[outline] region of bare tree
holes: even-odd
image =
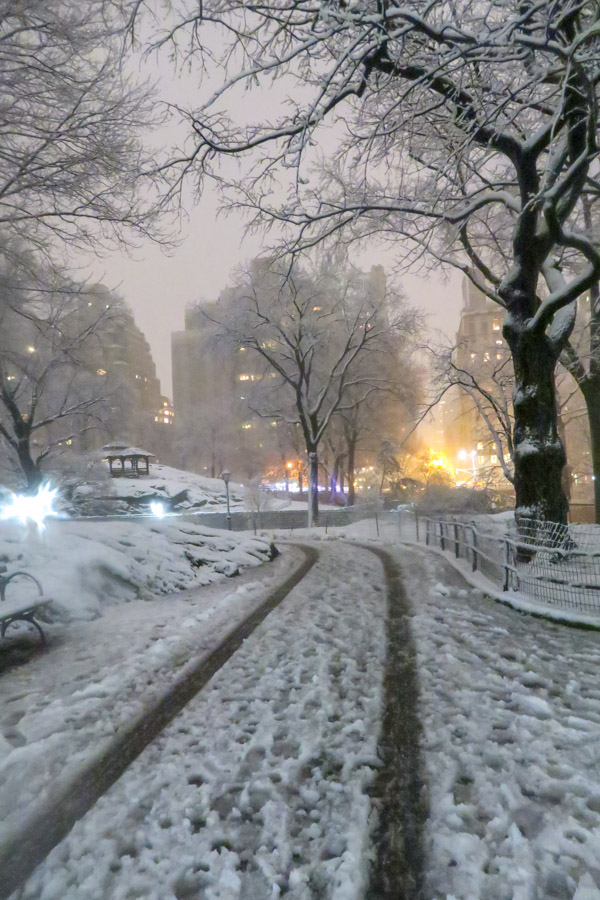
[[[444,397],[450,396],[468,398],[471,408],[466,410],[467,415],[475,413],[488,437],[493,443],[502,473],[509,483],[514,484],[513,448],[514,418],[512,399],[514,387],[514,377],[509,357],[504,355],[500,360],[489,358],[471,360],[468,367],[459,359],[466,354],[460,347],[434,346],[428,348],[430,354],[432,380],[435,386],[434,395],[426,405],[424,415],[437,406]]]
[[[64,0],[6,0],[0,18],[0,144],[0,245],[7,256],[15,246],[33,248],[53,257],[61,247],[99,247],[138,234],[158,237],[156,207],[151,201],[153,185],[160,179],[149,151],[144,150],[140,135],[158,121],[149,91],[135,85],[125,73],[122,63],[125,18],[119,5],[108,0],[81,0],[75,4]]]
[[[0,15],[0,261],[1,290],[0,305],[0,432],[17,461],[28,487],[33,489],[41,478],[41,466],[54,447],[72,443],[75,433],[95,426],[100,402],[96,375],[83,359],[99,324],[81,320],[83,289],[66,274],[73,250],[85,248],[95,251],[142,236],[161,239],[153,193],[160,176],[149,151],[143,150],[142,132],[158,121],[148,89],[134,85],[122,66],[126,18],[123,5],[107,0],[44,0],[5,0]]]
[[[88,431],[104,428],[111,400],[104,369],[98,367],[102,358],[102,337],[120,315],[119,308],[103,304],[100,309],[92,308],[91,294],[80,286],[72,285],[70,292],[62,280],[54,293],[49,290],[50,282],[40,271],[38,291],[31,289],[31,268],[26,284],[22,285],[16,277],[3,277],[0,284],[0,433],[8,449],[8,455],[27,490],[36,490],[52,457],[68,448],[81,449]]]
[[[294,267],[291,271],[285,262],[264,259],[255,261],[222,301],[234,310],[220,319],[231,340],[260,356],[265,363],[265,375],[261,383],[264,414],[286,420],[299,422],[309,463],[309,522],[318,520],[318,488],[319,445],[335,414],[357,403],[362,395],[368,394],[376,381],[376,375],[363,369],[359,363],[366,354],[386,354],[392,336],[413,322],[412,313],[400,308],[391,313],[385,307],[384,298],[378,297],[363,274],[350,267],[340,267],[327,260],[311,272]]]
[[[595,522],[600,525],[600,286],[597,281],[591,287],[586,298],[587,309],[580,309],[578,313],[578,322],[561,355],[560,361],[575,380],[580,389],[587,412],[592,466],[595,508]],[[584,196],[582,202],[582,219],[586,234],[598,245],[598,228],[593,204],[588,196]]]
[[[256,152],[256,169],[242,187],[241,201],[274,221],[298,226],[303,247],[342,229],[361,236],[376,233],[402,236],[417,250],[464,269],[490,297],[507,311],[504,328],[515,369],[515,418],[514,449],[517,522],[539,518],[565,522],[568,505],[560,484],[565,455],[557,430],[554,370],[574,323],[573,301],[596,282],[600,273],[600,253],[576,220],[582,195],[597,193],[597,93],[600,80],[598,54],[600,11],[594,0],[558,0],[552,3],[517,0],[464,0],[451,4],[359,0],[353,3],[314,2],[309,8],[299,0],[247,5],[240,0],[205,0],[197,12],[178,19],[162,39],[176,44],[185,38],[190,57],[221,41],[225,81],[210,99],[187,114],[193,130],[193,149],[176,160],[175,182],[191,171],[215,175],[214,163],[221,158]],[[228,113],[228,99],[240,86],[265,85],[276,78],[282,85],[302,81],[294,103],[287,93],[278,116],[237,124]],[[328,132],[326,182],[315,187],[310,184],[313,147],[323,124],[337,123],[337,145],[332,151]],[[273,204],[270,178],[292,166],[294,174],[293,194],[281,205]],[[582,262],[569,279],[556,261],[567,251]]]

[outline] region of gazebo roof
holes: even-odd
[[[107,445],[103,449],[105,458],[112,459],[141,458],[155,458],[155,454],[140,448],[116,445]]]

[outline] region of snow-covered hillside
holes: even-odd
[[[109,479],[101,484],[81,484],[73,493],[73,505],[85,514],[127,513],[145,511],[152,500],[161,501],[169,508],[176,507],[178,511],[202,509],[207,510],[226,509],[226,494],[224,481],[217,478],[209,478],[167,466],[150,464],[150,475],[136,478],[122,477]],[[232,509],[243,508],[243,490],[238,484],[230,483],[230,504]]]
[[[237,574],[242,567],[255,566],[269,558],[271,554],[269,543],[263,539],[211,529],[176,517],[159,520],[150,517],[132,520],[92,521],[50,520],[47,528],[39,534],[18,524],[0,523],[0,563],[7,565],[9,572],[19,569],[27,570],[39,578],[46,594],[54,598],[51,616],[70,618],[91,618],[100,615],[104,606],[137,598],[148,599],[155,595],[207,584],[220,578]],[[26,588],[15,582],[11,598]]]

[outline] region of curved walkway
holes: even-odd
[[[150,704],[128,725],[120,729],[115,738],[85,762],[84,766],[53,789],[50,795],[20,826],[0,848],[0,897],[4,900],[26,879],[47,855],[69,832],[77,820],[81,818],[124,772],[130,765],[239,648],[266,617],[304,577],[318,559],[318,552],[311,547],[297,545],[303,551],[304,561],[243,621],[236,627],[209,654],[201,656],[188,667],[182,677],[169,686],[156,702]]]
[[[28,880],[17,896],[23,900],[124,900],[135,895],[148,900],[195,897],[261,900],[285,894],[291,898],[416,898],[421,878],[420,813],[422,798],[418,768],[414,654],[409,642],[407,609],[397,570],[383,551],[374,550],[385,567],[385,581],[372,549],[332,542],[319,546],[319,561],[278,607],[272,611],[201,691],[141,754]],[[385,681],[386,637],[394,649]],[[387,703],[383,739],[379,742],[382,702]],[[383,849],[374,866],[374,837]],[[392,613],[386,626],[388,592]]]

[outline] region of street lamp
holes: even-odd
[[[229,530],[233,529],[232,528],[232,523],[230,509],[229,480],[230,482],[231,472],[223,469],[221,476],[225,484],[226,490],[227,514],[227,525]]]

